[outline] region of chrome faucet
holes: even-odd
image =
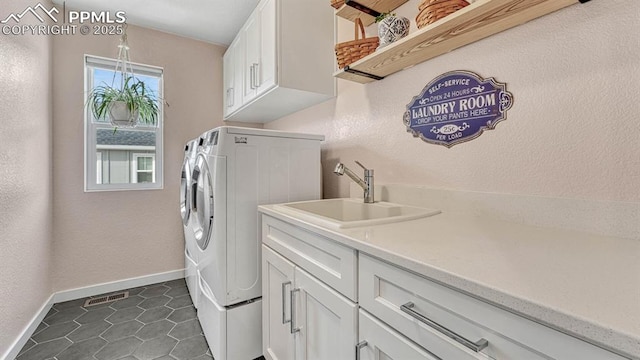
[[[341,176],[345,174],[348,176],[361,187],[363,188],[364,192],[364,203],[374,203],[374,169],[368,169],[359,162],[355,160],[355,163],[364,169],[364,180],[357,175],[343,164],[338,162],[334,170],[334,174]]]

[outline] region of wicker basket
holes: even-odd
[[[344,5],[345,1],[343,0],[331,0],[331,6],[335,8],[336,9],[338,9]]]
[[[355,40],[336,44],[335,49],[338,65],[340,69],[374,52],[379,44],[379,39],[377,36],[366,38],[364,27],[360,18],[356,18],[355,23]],[[361,33],[362,38],[359,37]]]
[[[416,18],[416,24],[419,29],[432,23],[469,5],[468,1],[462,0],[423,0],[419,6],[419,12]]]

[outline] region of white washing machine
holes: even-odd
[[[318,135],[290,133],[266,130],[231,127],[220,127],[203,134],[204,143],[198,152],[192,176],[192,190],[195,194],[192,210],[194,235],[198,248],[198,267],[200,278],[201,301],[198,310],[198,316],[215,360],[246,360],[262,356],[261,315],[261,263],[257,205],[319,199],[321,195],[320,143],[325,137]]]
[[[194,235],[193,226],[193,220],[191,216],[191,204],[193,197],[191,190],[192,181],[191,177],[196,158],[199,137],[188,142],[185,146],[185,154],[181,174],[180,201],[180,213],[184,229],[185,247],[185,278],[194,306],[198,307],[200,294],[199,289],[199,282],[197,268],[197,246]]]

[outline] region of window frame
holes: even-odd
[[[152,164],[151,175],[152,173],[152,180],[155,184],[156,174],[155,170],[156,168],[155,153],[137,153],[133,152],[135,153],[131,153],[132,158],[131,161],[131,183],[138,183],[138,173],[145,173],[149,170],[140,170],[137,165],[138,165],[138,158],[151,158]]]
[[[103,152],[101,151],[96,151],[96,184],[98,185],[102,185],[102,180],[103,176],[102,172],[102,168],[103,156],[102,158]]]
[[[164,154],[163,150],[164,136],[164,104],[159,104],[158,122],[156,126],[138,126],[132,129],[122,129],[126,131],[155,131],[155,153],[146,153],[153,156],[154,170],[153,174],[154,182],[148,183],[133,183],[131,177],[129,183],[103,184],[97,182],[97,152],[104,149],[97,149],[97,129],[114,129],[109,123],[95,121],[88,107],[84,106],[84,192],[118,191],[141,190],[160,190],[164,188]],[[88,95],[93,87],[93,73],[94,69],[114,70],[117,60],[109,58],[84,54],[84,100],[86,105]],[[158,91],[158,97],[162,100],[164,92],[164,68],[145,64],[132,63],[134,74],[139,75],[157,77],[159,82]],[[134,154],[136,149],[132,148],[129,153]]]

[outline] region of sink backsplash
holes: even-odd
[[[476,192],[428,188],[423,186],[396,184],[377,184],[375,188],[375,201],[385,201],[409,205],[426,207],[438,209],[444,212],[450,211],[469,213],[473,215],[538,226],[576,230],[600,235],[632,239],[640,241],[640,203],[585,200],[525,195]],[[355,184],[350,184],[350,197],[362,198],[362,189]]]

